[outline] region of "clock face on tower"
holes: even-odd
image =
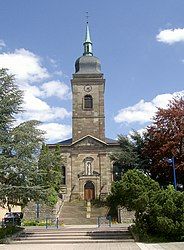
[[[92,90],[92,86],[88,85],[84,86],[85,93],[86,92],[90,92]]]

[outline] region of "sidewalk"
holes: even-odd
[[[48,245],[44,244],[39,244],[19,245],[0,245],[0,250],[44,250],[88,250],[140,250],[140,248],[135,244],[137,243],[85,243],[81,244],[51,244]]]
[[[173,242],[171,243],[164,243],[150,244],[140,243],[136,243],[139,247],[139,249],[144,250],[183,250],[184,248],[184,242]]]
[[[102,250],[183,250],[184,248],[184,242],[170,243],[151,244],[137,243],[133,243],[127,242],[129,243],[97,243],[69,244],[55,244],[51,245],[41,244],[37,244],[23,245],[25,244],[19,245],[14,245],[8,244],[10,245],[0,245],[0,250],[52,250]]]

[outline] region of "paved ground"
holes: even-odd
[[[151,244],[137,243],[137,244],[140,248],[138,249],[145,250],[184,250],[184,242],[175,242],[177,243],[173,242],[175,243],[165,243],[155,244]]]
[[[63,244],[47,245],[43,244],[41,245],[34,244],[36,245],[0,245],[0,250],[87,250],[121,250],[140,250],[140,248],[135,244],[137,243],[84,243],[82,244]]]
[[[139,250],[184,250],[184,242],[165,243],[155,244],[136,243],[132,242],[123,242],[119,243],[94,243],[62,244],[17,244],[19,245],[13,244],[0,244],[0,250],[87,250]],[[96,227],[96,225],[75,226],[71,225],[72,226],[65,226],[65,230],[67,227],[69,230],[75,227],[75,228],[82,229],[83,227],[87,228]],[[113,225],[113,227],[119,227],[120,225]],[[127,224],[121,224],[122,227],[123,226],[127,226]],[[36,227],[29,227],[32,228],[38,228]]]
[[[131,243],[127,242],[129,243],[93,243],[73,244],[46,244],[48,245],[42,244],[33,244],[27,245],[29,244],[23,245],[25,244],[19,245],[13,245],[9,244],[5,245],[0,245],[0,250],[87,250],[138,250],[184,250],[184,242],[174,243],[167,243],[153,244],[135,243]]]

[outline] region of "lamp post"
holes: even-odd
[[[171,164],[172,164],[173,172],[173,182],[175,190],[177,190],[177,186],[176,175],[175,163],[174,156],[172,158],[168,159],[168,163]]]
[[[36,203],[36,220],[39,220],[40,214],[40,204],[38,203]]]

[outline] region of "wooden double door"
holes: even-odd
[[[94,198],[95,200],[95,189],[94,185],[91,181],[87,181],[85,185],[84,186],[84,200],[89,201],[93,200]]]

